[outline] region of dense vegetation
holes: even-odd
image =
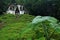
[[[60,40],[60,21],[59,23],[60,17],[60,0],[0,0],[0,14],[4,14],[2,13],[6,12],[7,9],[10,4],[17,4],[15,3],[23,5],[25,10],[28,12],[26,13],[32,14],[30,15],[26,14],[22,15],[16,15],[8,14],[0,15],[0,40]],[[36,17],[31,15],[41,15],[42,16],[38,16],[35,18]],[[51,17],[52,16],[54,17]]]
[[[32,19],[35,17],[27,14],[23,15],[20,15],[18,19],[17,20],[15,15],[7,14],[8,15],[4,15],[0,16],[0,40],[18,40],[16,39],[20,40],[20,33],[22,29],[26,28],[27,24],[29,24],[32,20]],[[2,22],[2,27],[1,25]]]
[[[15,15],[10,14],[6,14],[1,16],[0,17],[0,40],[45,40],[46,35],[45,32],[48,31],[48,38],[50,38],[52,40],[60,40],[60,24],[57,19],[53,18],[54,17],[44,16],[45,17],[38,16],[35,18],[34,16],[26,14],[22,15],[20,15],[17,19]],[[49,27],[47,28],[50,30],[45,30],[44,32],[44,27]],[[44,26],[44,25],[45,25],[46,26]],[[56,26],[58,27],[55,27]],[[54,32],[54,30],[55,30],[55,31]]]
[[[15,3],[19,4],[24,5],[26,11],[27,9],[28,13],[30,13],[32,15],[37,15],[46,16],[46,15],[55,17],[58,19],[60,19],[60,0],[0,0],[0,14],[1,14],[6,11],[9,5]],[[57,16],[58,16],[59,17],[57,17]]]

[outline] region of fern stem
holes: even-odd
[[[42,26],[44,30],[45,38],[45,40],[50,40],[48,33],[48,27],[43,23],[42,22],[43,25]]]

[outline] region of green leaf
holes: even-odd
[[[34,18],[32,22],[33,24],[37,24],[38,22],[43,21],[39,19],[41,19],[41,16],[38,16]]]
[[[55,27],[56,32],[59,33],[60,33],[60,25],[59,25]]]
[[[46,40],[44,39],[46,38],[42,37],[37,40]]]
[[[34,18],[32,22],[33,24],[37,24],[37,23],[46,21],[46,20],[54,24],[55,22],[56,24],[58,20],[53,17],[47,16],[41,17],[43,16],[38,16]]]

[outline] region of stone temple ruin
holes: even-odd
[[[15,15],[16,14],[24,14],[24,9],[23,5],[12,5],[14,4],[10,5],[7,11],[7,15],[8,13],[13,14]]]

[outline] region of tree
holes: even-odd
[[[24,5],[24,6],[29,12],[29,14],[34,15],[35,15],[48,16],[52,16],[58,18],[56,19],[60,19],[60,14],[59,15],[60,11],[60,5],[59,7],[60,3],[60,0],[18,0],[17,3],[20,4]],[[57,17],[58,15],[59,17]]]
[[[14,1],[10,0],[0,0],[0,14],[4,14],[2,13],[7,11],[5,10],[7,10],[9,5]]]

